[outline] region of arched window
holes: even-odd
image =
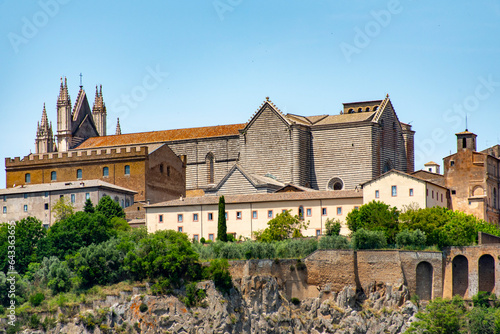
[[[51,181],[56,181],[57,179],[57,175],[56,171],[52,171],[51,174]]]
[[[373,109],[373,111],[377,111],[378,110],[378,106],[375,106]]]
[[[163,174],[164,168],[163,164],[160,164],[160,173]]]
[[[343,181],[339,178],[332,178],[329,182],[327,188],[329,190],[333,190],[337,191],[338,190],[342,190],[344,186]]]
[[[212,152],[209,152],[206,157],[205,161],[207,165],[207,183],[209,184],[213,184],[214,182],[214,156]]]
[[[130,175],[130,167],[129,165],[125,165],[124,170],[124,174],[126,175]]]
[[[25,183],[30,183],[31,181],[31,177],[30,173],[26,173],[25,176]]]
[[[350,113],[354,113],[354,108],[353,110],[352,108],[348,110],[349,115]]]
[[[366,110],[366,112],[369,112],[370,111],[370,107],[367,107]]]
[[[115,202],[119,203],[119,199],[118,196],[115,196],[114,199]]]
[[[104,167],[103,170],[103,177],[108,177],[109,175],[109,169],[108,167]]]
[[[363,111],[362,108],[358,108],[358,112],[362,112]]]
[[[303,220],[304,218],[304,210],[303,206],[299,206],[298,211],[298,216],[300,220]]]
[[[78,169],[77,172],[77,179],[82,179],[82,169]]]

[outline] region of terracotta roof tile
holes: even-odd
[[[340,191],[319,191],[297,192],[290,192],[259,194],[235,195],[230,195],[224,196],[226,204],[233,203],[241,203],[277,201],[297,200],[320,199],[349,198],[363,198],[363,192],[354,190],[342,190]],[[190,197],[159,203],[149,205],[145,207],[165,207],[208,204],[217,204],[219,200],[219,196],[209,195],[198,197]]]
[[[223,125],[203,127],[168,130],[125,134],[100,137],[93,137],[88,139],[76,148],[79,149],[102,147],[145,144],[154,143],[175,141],[199,138],[206,138],[224,136],[239,135],[239,130],[244,128],[246,124],[232,124],[230,125]]]

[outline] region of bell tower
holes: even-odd
[[[71,122],[72,118],[71,107],[71,102],[70,97],[68,93],[67,82],[67,78],[64,78],[64,85],[61,77],[61,82],[60,91],[57,102],[57,146],[59,152],[64,152],[69,150],[71,142],[72,136]]]

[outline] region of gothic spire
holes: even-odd
[[[116,133],[114,134],[119,135],[123,134],[121,133],[121,129],[119,119],[118,117],[117,120]]]
[[[65,76],[64,80],[64,84],[63,82],[63,78],[61,76],[61,81],[60,90],[57,103],[59,105],[71,105],[70,98],[68,91],[67,83],[67,79]]]
[[[47,127],[48,127],[48,118],[47,116],[45,103],[44,102],[42,114],[41,125],[42,128]]]

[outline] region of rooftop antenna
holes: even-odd
[[[465,131],[468,131],[468,123],[467,114],[465,115],[466,117],[465,116],[466,120],[465,119],[466,123],[466,127]]]
[[[82,81],[82,77],[83,77],[82,73],[80,73],[80,88],[84,87],[83,86]]]

